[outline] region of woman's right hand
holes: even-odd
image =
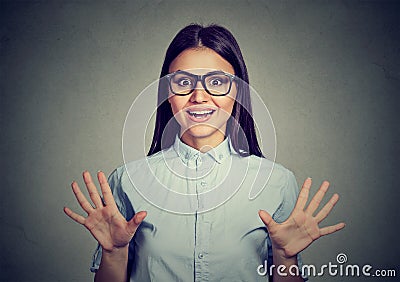
[[[97,174],[104,200],[102,200],[94,183],[88,171],[83,172],[83,178],[91,199],[94,205],[94,208],[86,198],[75,181],[71,185],[76,198],[82,208],[88,215],[86,218],[74,212],[65,206],[63,211],[76,222],[85,226],[99,243],[105,252],[111,252],[126,247],[134,235],[138,227],[147,214],[145,211],[138,212],[131,220],[127,221],[119,211],[104,173],[100,171]]]

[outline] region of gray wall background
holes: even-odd
[[[1,47],[0,51],[1,113],[1,171],[0,224],[1,228],[0,281],[87,281],[93,278],[89,270],[91,256],[96,244],[87,230],[69,220],[62,212],[64,204],[80,212],[69,186],[73,179],[84,185],[80,174],[86,169],[94,174],[99,168],[108,174],[122,163],[121,140],[124,117],[137,94],[158,77],[166,48],[178,30],[190,22],[218,23],[227,27],[236,35],[248,65],[251,83],[267,104],[276,127],[278,144],[277,161],[295,172],[299,185],[308,175],[314,179],[313,193],[324,178],[331,181],[329,196],[338,191],[342,198],[324,224],[332,224],[343,220],[348,224],[342,232],[318,240],[303,253],[305,263],[319,265],[336,262],[336,255],[344,252],[348,257],[348,263],[362,265],[368,263],[376,268],[393,269],[400,275],[398,255],[400,251],[397,231],[399,224],[399,186],[397,182],[399,154],[399,120],[398,116],[400,81],[400,6],[398,1],[195,1],[104,1],[1,1]],[[326,275],[313,281],[360,281],[349,277],[330,277]],[[372,278],[367,281],[395,281],[395,279]]]

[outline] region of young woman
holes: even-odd
[[[116,169],[107,179],[102,171],[97,174],[103,197],[99,193],[89,173],[85,170],[83,177],[93,205],[86,199],[75,181],[71,185],[78,202],[89,216],[83,217],[64,207],[65,213],[75,221],[85,226],[99,243],[92,266],[97,281],[265,281],[266,277],[260,275],[260,267],[269,268],[265,273],[274,281],[304,281],[300,273],[293,270],[302,263],[299,253],[320,237],[337,231],[344,227],[343,223],[321,228],[317,225],[329,214],[339,197],[336,193],[320,211],[316,211],[330,184],[325,180],[307,207],[311,178],[306,179],[299,193],[295,178],[291,171],[264,158],[257,141],[251,109],[247,70],[239,46],[230,32],[221,26],[213,25],[205,27],[193,24],[182,29],[172,41],[167,51],[160,77],[156,123],[151,147],[147,157],[127,164]],[[265,189],[253,200],[248,199],[248,187],[253,185],[255,174],[272,171]],[[154,191],[149,194],[162,199],[154,202],[139,191]],[[158,184],[169,189],[167,193],[160,194],[154,189]],[[177,198],[175,192],[183,196]]]

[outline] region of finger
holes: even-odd
[[[83,174],[83,178],[87,188],[89,195],[93,202],[96,208],[100,207],[104,206],[103,205],[101,198],[95,185],[93,182],[93,181],[89,172],[88,171],[84,171]]]
[[[326,227],[320,229],[320,235],[322,236],[334,233],[335,232],[340,230],[345,227],[345,223],[341,222],[343,223],[338,223],[338,224]]]
[[[115,201],[113,197],[112,192],[109,185],[107,181],[107,179],[102,171],[99,171],[97,174],[98,179],[101,187],[102,195],[103,195],[104,203],[109,206],[114,206],[116,207]]]
[[[294,209],[303,210],[308,200],[310,188],[312,183],[312,180],[309,176],[304,182],[299,194],[296,204]]]
[[[268,230],[269,229],[271,228],[276,224],[277,224],[273,219],[271,215],[267,212],[263,210],[260,210],[259,212],[259,216],[266,226]]]
[[[312,199],[306,210],[307,213],[312,215],[317,209],[325,194],[329,187],[329,183],[328,181],[324,181],[321,185],[319,189]]]
[[[71,185],[76,198],[78,201],[83,210],[89,214],[90,212],[94,210],[92,206],[87,200],[83,193],[81,191],[77,183],[74,180]]]
[[[66,207],[64,207],[64,211],[66,214],[67,215],[76,222],[83,225],[85,223],[85,219],[84,217],[73,212],[73,211]]]
[[[329,201],[325,205],[318,213],[315,217],[318,223],[325,219],[338,201],[339,200],[339,196],[338,194],[334,194]]]
[[[132,233],[131,234],[135,233],[138,227],[142,222],[147,215],[147,212],[145,211],[141,211],[137,213],[136,213],[132,219],[128,222],[128,232]]]

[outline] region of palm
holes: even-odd
[[[102,172],[97,173],[103,195],[105,201],[103,202],[88,172],[84,172],[83,176],[91,199],[94,204],[95,208],[89,203],[75,182],[72,183],[72,189],[81,207],[87,212],[88,216],[85,218],[71,211],[70,209],[66,208],[64,210],[67,215],[77,222],[85,226],[106,251],[111,251],[116,248],[121,248],[129,244],[137,228],[146,215],[145,211],[138,213],[128,222],[119,211],[112,196],[111,190]]]
[[[336,193],[329,201],[315,216],[313,215],[317,209],[329,186],[328,182],[324,181],[320,188],[306,209],[305,206],[308,199],[309,192],[311,185],[311,180],[309,177],[304,183],[296,203],[296,206],[287,220],[280,224],[276,223],[268,213],[264,211],[260,211],[260,217],[266,225],[271,239],[272,245],[286,257],[291,257],[303,250],[319,237],[330,234],[344,228],[344,223],[340,223],[335,225],[322,228],[319,228],[318,224],[327,217],[333,207],[337,202],[339,197]]]
[[[102,244],[103,248],[108,249],[112,249],[112,247],[122,247],[129,242],[133,235],[128,232],[127,227],[127,222],[124,217],[120,214],[118,210],[113,207],[106,207],[95,211],[88,216],[85,221],[84,225],[98,241]]]

